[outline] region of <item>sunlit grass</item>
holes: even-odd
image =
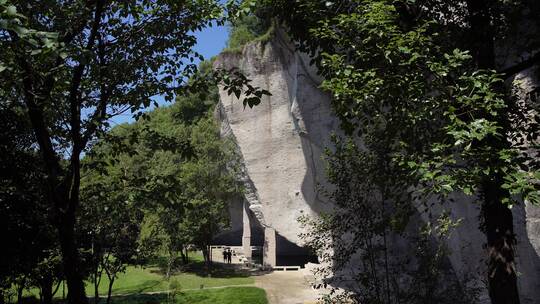
[[[169,290],[169,283],[175,281],[181,290],[199,289],[203,288],[240,285],[253,284],[255,280],[245,274],[237,273],[231,270],[220,268],[216,266],[209,275],[203,269],[202,255],[193,252],[190,256],[191,264],[182,271],[174,271],[168,281],[165,275],[164,270],[157,265],[158,263],[146,267],[136,266],[127,266],[125,273],[120,274],[114,282],[112,293],[114,295],[137,294],[148,292],[156,292]],[[98,290],[100,296],[107,296],[109,280],[105,274],[103,274]],[[86,292],[88,297],[94,297],[94,286],[92,282],[86,281]],[[62,284],[54,298],[61,298],[64,293]],[[25,295],[38,295],[38,289],[32,289],[25,292]]]

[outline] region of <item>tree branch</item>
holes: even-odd
[[[70,30],[65,33],[58,41],[65,44],[71,43],[74,38],[83,31],[87,24],[86,12],[81,15],[79,24]],[[54,74],[50,72],[45,79],[42,86],[40,90],[40,99],[45,100],[50,94],[54,86],[55,82]],[[56,61],[49,71],[52,71],[60,66],[64,61],[58,54]],[[86,7],[88,12],[94,1],[88,1]]]
[[[105,80],[103,77],[103,68],[105,65],[105,46],[100,36],[98,44],[98,55],[100,70],[99,68],[100,92],[100,99],[98,103],[97,107],[95,111],[89,120],[89,125],[86,129],[83,135],[81,144],[83,149],[96,131],[99,123],[106,119],[106,111],[108,102],[111,95],[114,87],[112,85],[107,89],[105,85]]]
[[[62,173],[61,167],[57,156],[52,145],[50,133],[45,123],[45,119],[42,107],[36,103],[36,96],[34,92],[34,73],[31,66],[26,60],[23,53],[19,52],[16,58],[23,71],[23,83],[24,101],[28,109],[28,113],[30,121],[44,160],[46,170],[49,175],[48,180],[52,189],[55,189],[58,185],[58,178]],[[10,31],[9,33],[14,42],[21,41],[16,33]]]
[[[74,212],[78,204],[79,200],[80,172],[80,154],[84,147],[81,132],[81,102],[80,95],[81,97],[80,87],[86,63],[80,63],[74,70],[70,91],[68,99],[70,105],[71,121],[71,134],[73,145],[71,158],[70,173],[66,178],[70,180],[69,201],[67,212]],[[96,5],[95,12],[90,34],[85,49],[90,50],[93,48],[101,22],[104,3],[104,0],[97,0]]]
[[[106,110],[109,99],[112,93],[112,88],[110,88],[101,93],[100,100],[96,109],[89,120],[89,125],[86,129],[82,137],[81,145],[84,150],[84,148],[93,135],[97,130],[99,123],[106,119],[106,114],[107,116]]]
[[[83,149],[80,131],[81,131],[81,125],[80,110],[81,106],[80,101],[80,90],[79,90],[86,63],[79,63],[79,65],[75,68],[70,89],[69,100],[71,115],[71,130],[73,145],[73,149],[72,158],[79,158],[80,153]],[[96,37],[100,26],[103,9],[104,1],[103,0],[97,1],[91,30],[85,50],[91,50],[95,44]]]

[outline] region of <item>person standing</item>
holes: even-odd
[[[228,259],[228,257],[226,249],[223,249],[222,256],[223,254],[223,259],[224,263],[227,263]]]
[[[232,253],[230,249],[228,249],[227,254],[227,260],[228,264],[231,264],[232,260]]]

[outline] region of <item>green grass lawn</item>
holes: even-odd
[[[155,267],[144,268],[129,266],[127,270],[116,279],[113,288],[113,294],[117,294],[138,293],[156,291],[163,291],[169,289],[169,282],[161,272],[159,268]],[[237,285],[250,284],[254,283],[253,278],[244,275],[218,271],[214,271],[210,277],[195,273],[188,272],[176,273],[170,277],[170,281],[176,280],[179,284],[181,290],[188,289],[199,289],[202,284],[204,288],[209,287],[213,287]],[[104,276],[100,285],[100,294],[105,295],[107,291],[109,280]],[[93,295],[93,284],[87,284],[86,288],[88,296]]]
[[[128,266],[125,273],[121,273],[114,283],[113,288],[113,295],[137,294],[141,293],[163,291],[169,290],[169,283],[175,281],[179,284],[179,290],[199,289],[202,288],[241,285],[250,284],[254,284],[254,279],[245,274],[232,272],[234,271],[216,266],[209,276],[203,270],[203,263],[197,255],[192,256],[193,263],[182,272],[177,271],[172,274],[168,282],[162,269],[156,265],[152,265],[147,267],[133,266]],[[108,286],[109,280],[104,273],[99,288],[100,296],[106,296],[108,291]],[[86,282],[86,292],[88,297],[94,297],[94,287],[92,282]],[[33,289],[25,292],[25,296],[38,295],[38,289]],[[61,298],[63,294],[62,284],[54,298]]]
[[[176,304],[213,304],[217,303],[222,304],[267,304],[266,294],[264,290],[256,287],[229,287],[225,288],[188,291],[176,296]],[[119,304],[140,304],[167,303],[167,294],[160,294],[146,295],[142,295],[118,296],[112,298],[112,303]]]

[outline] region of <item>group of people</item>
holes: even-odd
[[[232,260],[232,253],[230,249],[224,249],[223,252],[223,258],[225,263],[230,264],[231,264]]]

